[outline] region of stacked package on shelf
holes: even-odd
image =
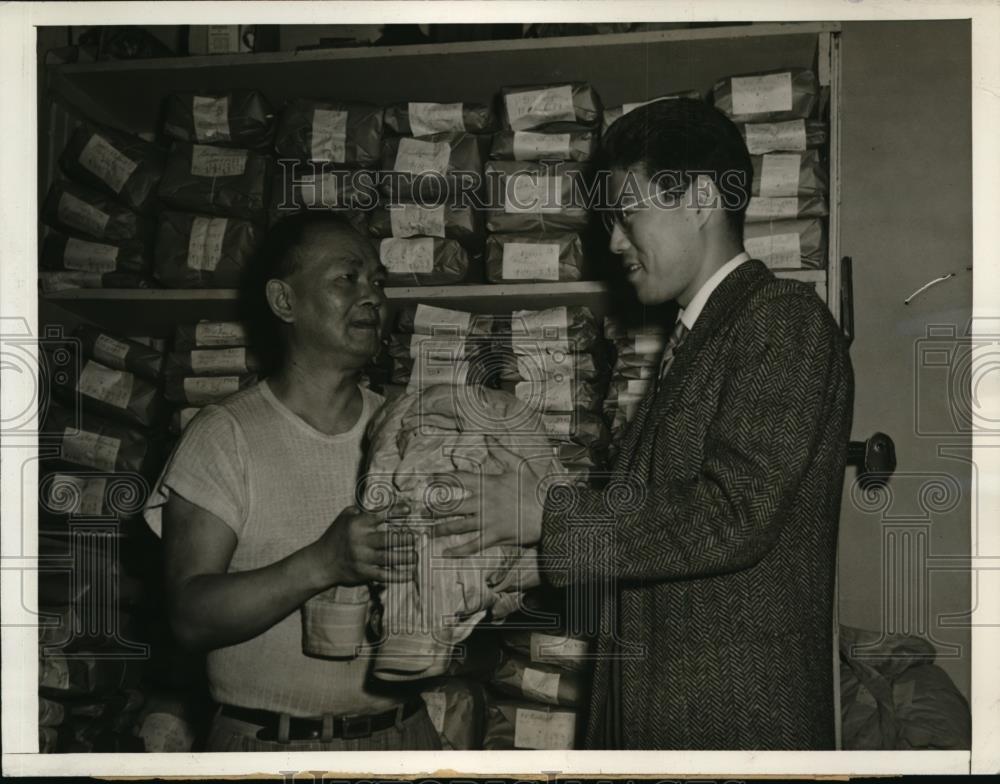
[[[162,285],[174,288],[238,288],[243,274],[260,241],[267,212],[273,165],[268,153],[274,132],[275,117],[263,96],[249,89],[224,92],[177,93],[167,97],[163,132],[174,140],[158,194],[167,209],[161,214],[156,232],[155,277]]]
[[[420,304],[403,307],[398,314],[395,333],[390,334],[387,352],[391,364],[390,383],[383,391],[389,397],[395,397],[403,391],[415,392],[437,384],[496,386],[495,374],[491,364],[493,317]]]
[[[51,230],[44,239],[40,256],[40,282],[44,293],[80,288],[137,288],[150,286],[152,267],[153,218],[159,207],[156,191],[165,169],[165,153],[161,148],[140,138],[84,123],[75,130],[61,156],[60,165],[68,179],[53,182],[41,211],[43,220]]]
[[[609,375],[610,363],[598,323],[589,309],[583,306],[561,306],[539,311],[514,311],[509,318],[497,319],[494,329],[496,338],[494,362],[502,387],[542,412],[545,429],[562,463],[577,480],[586,481],[605,467],[610,434],[601,416]]]
[[[249,348],[249,338],[245,325],[240,322],[206,320],[193,324],[177,325],[172,352],[168,354],[165,370],[165,398],[177,406],[170,424],[172,432],[179,435],[203,406],[216,402],[257,381],[258,359]]]
[[[498,630],[501,642],[500,658],[490,677],[490,693],[484,749],[573,749],[582,728],[581,715],[589,700],[591,658],[593,647],[592,636],[570,631],[565,622],[565,594],[535,589],[525,599],[526,610],[537,605],[543,610],[543,614],[523,612],[510,616]]]
[[[381,189],[385,202],[372,219],[371,232],[379,239],[380,258],[389,271],[389,285],[452,285],[477,277],[476,266],[482,255],[482,233],[479,217],[468,197],[473,191],[478,193],[483,171],[483,134],[493,129],[496,120],[488,106],[472,103],[407,102],[386,108],[386,125],[394,133],[383,140]]]
[[[163,424],[166,410],[161,388],[164,357],[153,341],[128,338],[83,325],[76,331],[77,344],[42,344],[55,398],[48,406],[43,420],[43,470],[39,486],[40,554],[39,604],[41,611],[59,622],[43,626],[40,636],[40,747],[46,752],[143,751],[142,743],[129,732],[144,699],[139,685],[147,664],[145,619],[151,592],[145,580],[151,559],[140,531],[132,530],[163,457]],[[79,345],[82,355],[71,349]]]
[[[365,212],[377,203],[376,170],[380,160],[383,134],[383,109],[370,104],[299,99],[291,102],[283,110],[274,143],[278,164],[274,174],[269,219],[270,225],[290,214],[305,210],[341,211],[360,231],[366,227]]]
[[[828,214],[827,194],[829,185],[827,161],[823,158],[823,148],[827,141],[826,124],[816,118],[820,90],[815,75],[809,70],[787,70],[781,72],[732,77],[721,80],[714,87],[714,104],[740,126],[750,152],[754,169],[751,196],[747,211],[744,240],[747,251],[773,269],[826,268],[826,233],[825,218]]]
[[[585,193],[587,166],[597,147],[602,110],[599,98],[589,84],[570,84],[504,89],[502,93],[505,128],[494,135],[486,175],[489,192],[487,219],[486,276],[490,283],[563,282],[584,280],[587,272],[580,233],[588,226]]]
[[[611,431],[611,457],[615,455],[623,431],[632,418],[639,404],[653,388],[667,338],[665,329],[661,325],[626,326],[608,315],[604,322],[604,336],[613,346],[616,358],[607,395],[604,402],[603,413]]]

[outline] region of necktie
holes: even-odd
[[[657,380],[657,388],[662,384],[663,380],[673,363],[676,351],[683,342],[689,331],[685,324],[679,319],[678,319],[672,332],[667,341],[661,360]]]

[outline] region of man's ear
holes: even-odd
[[[267,281],[266,286],[266,298],[271,311],[284,323],[294,323],[294,291],[287,281],[275,278]]]
[[[721,195],[713,180],[707,174],[698,174],[691,186],[694,192],[695,220],[699,229],[703,229],[717,213],[722,213],[724,218],[724,210]]]

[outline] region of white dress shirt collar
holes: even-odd
[[[692,329],[705,305],[713,292],[729,274],[746,261],[750,260],[749,254],[744,251],[740,253],[717,270],[702,286],[687,306],[679,312],[678,319],[684,323],[688,330]]]

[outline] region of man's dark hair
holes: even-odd
[[[736,125],[720,111],[701,101],[685,98],[677,98],[657,101],[637,108],[614,122],[603,138],[598,162],[602,170],[641,168],[642,172],[652,180],[662,175],[661,190],[671,184],[690,186],[698,174],[707,174],[718,189],[730,228],[737,239],[742,240],[744,215],[749,201],[753,172],[747,147]]]
[[[311,230],[318,227],[332,227],[364,237],[358,227],[357,216],[327,211],[303,211],[282,218],[266,232],[265,237],[252,259],[245,276],[241,302],[242,319],[246,322],[251,342],[260,360],[263,374],[268,375],[278,370],[284,357],[284,343],[281,337],[281,323],[271,310],[266,297],[267,281],[274,279],[286,280],[295,273],[300,264],[299,257],[293,251],[304,243]]]

